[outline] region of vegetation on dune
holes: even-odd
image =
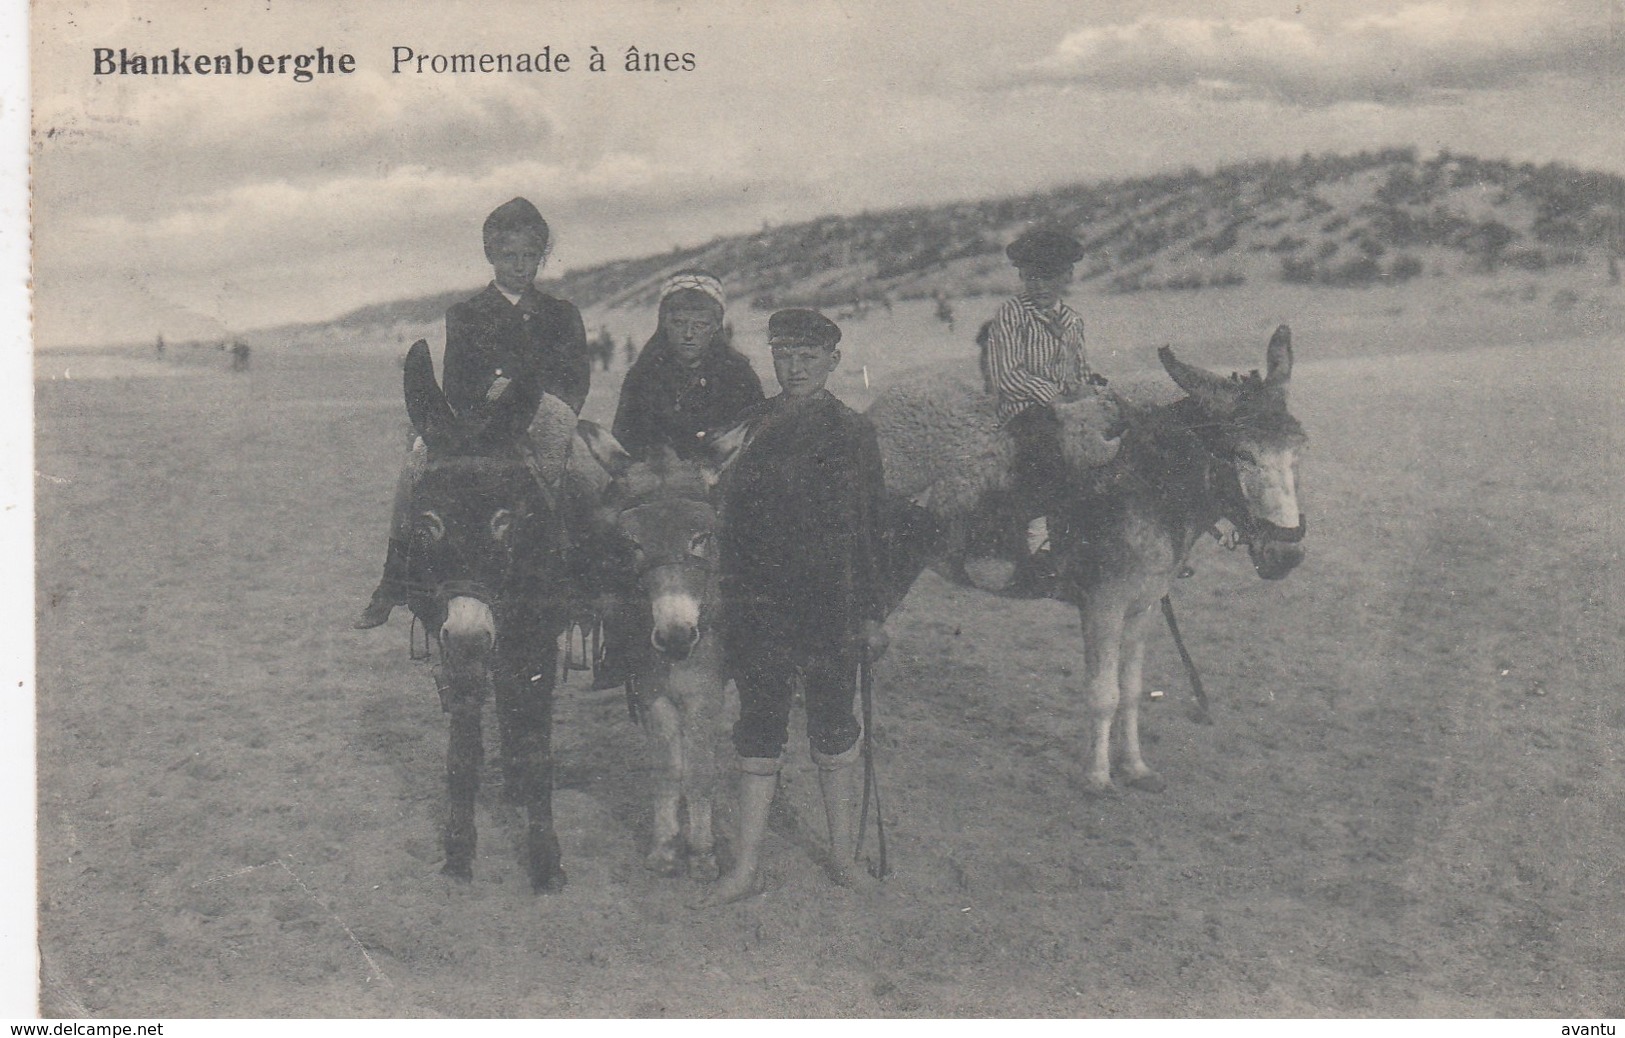
[[[1036,222],[1069,230],[1085,245],[1077,279],[1099,291],[1191,290],[1272,281],[1340,287],[1395,283],[1421,276],[1604,265],[1625,253],[1625,177],[1558,164],[1534,165],[1441,152],[1425,160],[1409,147],[1346,155],[1304,156],[1063,187],[1016,197],[830,216],[571,272],[545,286],[582,306],[652,305],[661,279],[673,270],[700,265],[721,275],[732,297],[766,310],[789,305],[842,307],[944,294],[959,297],[1004,293],[1011,282],[1001,249],[1024,228]],[[341,328],[396,323],[432,323],[466,288],[440,295],[366,307],[329,324]]]

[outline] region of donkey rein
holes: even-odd
[[[864,785],[860,813],[858,839],[853,860],[860,858],[866,829],[871,795],[874,801],[878,851],[878,863],[869,871],[882,882],[889,873],[887,848],[877,775],[875,767],[872,735],[873,727],[873,682],[872,663],[864,659],[859,666],[860,694],[863,728]]]
[[[1212,723],[1208,702],[1200,675],[1183,641],[1175,616],[1170,595],[1164,595],[1161,600],[1162,611],[1185,668],[1200,710],[1200,720],[1204,723]]]

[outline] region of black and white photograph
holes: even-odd
[[[4,754],[15,762],[7,888],[25,920],[8,1015],[59,1021],[224,1019],[1544,1020],[1554,1034],[1612,1034],[1625,1012],[1625,284],[1625,5],[1619,0],[897,0],[299,3],[282,0],[34,0],[27,15],[26,196],[0,239],[30,242],[14,375],[20,436],[6,439],[5,531],[33,519],[14,547],[20,661]]]

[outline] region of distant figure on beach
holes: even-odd
[[[163,337],[160,333],[155,340],[155,350],[156,356],[160,359],[164,358],[166,346]]]
[[[249,345],[240,340],[234,340],[230,346],[231,362],[231,371],[239,372],[248,370],[250,361],[250,349]]]
[[[981,325],[975,339],[978,350],[979,368],[983,382],[984,391],[990,395],[995,392],[992,375],[989,363],[988,346],[993,320],[989,319]]]
[[[947,324],[949,333],[953,333],[955,325],[954,313],[949,297],[940,289],[934,293],[936,304],[935,316],[938,320]]]
[[[600,363],[601,370],[608,371],[612,363],[615,345],[613,337],[606,326],[601,325],[600,332],[593,345],[593,351]]]

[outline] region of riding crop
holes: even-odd
[[[1212,723],[1208,702],[1202,681],[1182,638],[1175,618],[1170,596],[1164,595],[1161,600],[1162,611],[1191,683],[1194,695],[1199,707],[1199,721],[1208,724]]]
[[[873,730],[873,684],[872,663],[865,659],[859,666],[860,699],[861,703],[864,770],[864,783],[854,860],[858,860],[861,855],[871,797],[874,801],[878,851],[878,861],[869,867],[870,874],[883,881],[889,873],[886,838],[874,757]]]

